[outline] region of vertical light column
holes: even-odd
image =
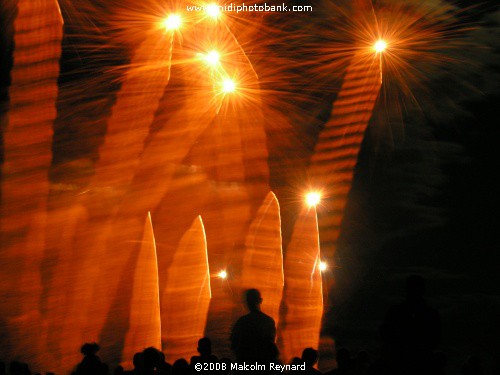
[[[125,340],[122,356],[122,366],[127,370],[133,369],[132,361],[134,354],[148,347],[154,347],[161,350],[161,324],[159,290],[158,268],[155,238],[150,213],[148,213],[145,224],[143,237],[133,277],[134,277],[132,296],[130,306],[129,328]]]
[[[250,226],[245,243],[245,252],[243,260],[241,282],[241,288],[246,289],[255,288],[260,290],[263,300],[261,308],[263,312],[271,316],[275,321],[277,326],[279,322],[279,314],[284,282],[283,269],[283,262],[281,230],[281,224],[278,200],[273,192],[269,192],[257,213]]]
[[[191,227],[183,236],[175,253],[173,261],[167,272],[167,279],[162,298],[162,339],[167,361],[172,362],[177,359],[184,358],[189,361],[191,357],[196,354],[196,348],[197,340],[204,336],[207,314],[211,297],[210,275],[208,263],[207,246],[202,219],[199,215],[194,221]]]
[[[215,112],[211,98],[210,82],[202,79],[199,71],[193,68],[186,71],[186,81],[192,85],[186,95],[185,104],[175,110],[169,118],[158,131],[151,133],[142,152],[139,163],[132,180],[124,195],[112,206],[116,213],[110,222],[110,235],[100,256],[104,258],[99,267],[97,280],[107,280],[106,286],[98,282],[94,283],[93,300],[100,303],[93,305],[89,315],[98,317],[92,326],[100,328],[100,340],[109,353],[115,353],[122,340],[121,335],[130,301],[129,287],[126,280],[121,281],[116,272],[122,273],[123,277],[133,269],[133,263],[127,261],[136,250],[137,242],[141,237],[144,213],[148,211],[154,212],[172,184],[175,172],[203,130],[210,124]],[[116,358],[109,358],[110,363]],[[182,37],[189,38],[184,33]]]
[[[138,243],[143,236],[144,215],[156,207],[170,181],[168,176],[173,172],[173,167],[161,156],[182,149],[181,142],[163,139],[163,129],[151,139],[147,139],[150,134],[150,127],[169,80],[175,29],[153,26],[146,32],[145,39],[135,52],[130,69],[125,76],[109,121],[104,143],[100,150],[100,159],[96,165],[96,173],[90,185],[90,190],[84,201],[89,210],[90,219],[87,225],[79,229],[79,233],[94,233],[90,240],[81,236],[79,246],[89,249],[83,262],[87,265],[78,273],[76,289],[86,286],[86,292],[73,298],[71,310],[84,323],[83,335],[89,339],[100,340],[104,353],[108,353],[109,357],[102,356],[113,364],[118,360],[123,348],[125,338],[122,329],[127,326],[127,314],[130,309],[132,284],[124,275],[134,272],[133,256],[138,250]],[[184,128],[186,112],[173,116],[174,126],[164,124],[176,137],[179,128]],[[113,319],[108,318],[110,314],[114,315]],[[154,194],[159,188],[161,193]],[[84,319],[90,315],[93,319]],[[147,170],[146,176],[141,173]]]
[[[354,54],[347,69],[340,91],[333,105],[332,111],[329,119],[320,135],[310,162],[309,175],[316,189],[322,189],[323,201],[319,219],[320,236],[323,249],[330,257],[334,253],[347,200],[352,184],[354,171],[365,132],[381,88],[381,77],[380,54],[368,47]],[[356,0],[353,5],[354,9],[354,17],[359,17],[367,22],[372,27],[375,22],[371,3],[366,0]]]
[[[281,328],[279,340],[282,361],[287,362],[295,356],[300,356],[304,348],[310,347],[318,349],[323,309],[323,302],[322,281],[320,267],[320,251],[316,211],[314,207],[309,207],[303,209],[295,225],[291,240],[286,250],[284,271],[285,275],[285,289],[284,293],[285,309],[285,316]]]
[[[33,336],[33,332],[40,332],[42,328],[39,307],[41,288],[40,262],[43,255],[46,208],[49,186],[48,172],[52,157],[53,122],[56,116],[56,101],[58,93],[59,60],[61,53],[61,44],[63,20],[56,0],[18,0],[17,5],[17,16],[14,22],[14,48],[9,92],[10,102],[7,123],[3,131],[3,156],[1,190],[1,255],[2,273],[0,284],[1,314],[8,327],[2,328],[8,330],[12,343],[6,343],[7,335],[2,338],[0,347],[7,356],[30,362],[34,368],[39,368],[44,358],[38,346],[41,339],[40,335]]]
[[[104,142],[99,151],[99,159],[95,167],[96,171],[91,186],[97,186],[118,189],[126,187],[132,179],[147,136],[156,111],[169,81],[174,35],[175,30],[168,30],[160,24],[153,24],[146,34],[145,39],[138,47],[134,53],[120,89],[109,120]]]
[[[220,356],[231,356],[226,344],[231,326],[236,317],[236,307],[241,295],[240,286],[245,240],[251,221],[269,190],[269,172],[267,162],[268,157],[258,77],[238,40],[238,32],[251,26],[237,23],[222,14],[210,33],[211,43],[222,46],[220,64],[217,69],[217,81],[219,105],[217,118],[212,129],[206,134],[205,143],[196,146],[195,155],[204,157],[196,162],[212,171],[214,190],[213,198],[204,209],[204,215],[208,237],[210,262],[219,270],[227,270],[228,277],[213,284],[213,297],[210,309],[209,318],[213,324],[209,325],[206,333],[214,342]],[[206,157],[213,154],[215,158]]]

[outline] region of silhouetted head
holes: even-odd
[[[150,347],[145,349],[142,353],[143,365],[144,369],[148,370],[152,369],[157,368],[160,366],[161,361],[161,357],[159,352],[160,351],[153,347]]]
[[[260,310],[260,306],[262,302],[262,298],[260,293],[259,290],[255,289],[247,289],[245,293],[246,302],[249,310],[251,311]]]
[[[22,363],[17,361],[14,361],[10,363],[9,370],[9,374],[14,375],[22,375],[23,373],[23,368]]]
[[[139,353],[135,353],[133,357],[133,364],[135,369],[142,369],[143,365],[143,353],[141,352],[137,352]]]
[[[337,349],[336,358],[338,368],[344,368],[349,367],[351,359],[350,353],[347,349],[343,348],[338,350]]]
[[[16,361],[14,361],[10,363],[9,370],[9,374],[12,375],[29,375],[32,373],[31,372],[28,365],[24,363]]]
[[[211,355],[212,351],[211,342],[209,338],[207,337],[203,337],[198,341],[198,345],[197,349],[198,353],[203,356],[207,356]]]
[[[124,373],[124,368],[121,366],[117,366],[114,371],[113,374],[116,375],[123,375]]]
[[[406,288],[407,298],[410,299],[419,299],[423,298],[425,291],[425,282],[422,276],[418,275],[412,275],[407,278],[406,283]]]
[[[179,375],[188,374],[190,370],[188,362],[184,359],[182,358],[175,361],[172,366],[172,374],[175,375]]]
[[[95,355],[99,350],[100,348],[98,344],[94,342],[92,343],[87,343],[83,344],[80,350],[81,353],[85,356]]]
[[[293,357],[291,361],[290,360],[290,365],[301,365],[303,362],[301,358],[297,357]]]
[[[311,367],[317,362],[318,358],[318,351],[312,348],[307,348],[303,350],[302,357],[302,361],[305,362],[305,363],[307,367]]]

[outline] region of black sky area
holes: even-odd
[[[432,113],[421,112],[403,111],[403,124],[388,123],[382,100],[378,104],[364,140],[343,224],[343,230],[329,275],[335,277],[335,285],[329,293],[331,307],[325,318],[325,331],[333,335],[339,347],[347,347],[355,353],[363,348],[376,357],[380,348],[378,329],[388,307],[402,299],[405,278],[414,272],[426,277],[429,303],[438,309],[443,319],[443,336],[441,348],[449,357],[449,373],[456,373],[469,354],[479,354],[490,374],[500,373],[500,291],[499,200],[500,142],[499,111],[500,43],[495,36],[499,36],[500,20],[497,1],[461,1],[456,3],[463,8],[474,7],[466,11],[467,19],[477,30],[478,43],[488,42],[477,50],[487,60],[459,71],[478,89],[462,93],[451,106],[448,101],[450,94],[463,88],[444,78],[432,83],[434,105]],[[130,60],[130,49],[108,38],[91,38],[99,33],[99,26],[90,14],[78,20],[68,16],[72,9],[61,4],[65,21],[60,87],[71,87],[61,91],[56,122],[52,182],[83,183],[92,173],[92,165],[105,132],[105,125],[117,88],[118,76],[94,81],[92,89],[84,85],[87,76],[98,77],[101,73]],[[291,119],[295,127],[289,135],[277,134],[271,118],[267,120],[273,187],[293,216],[294,207],[287,207],[288,189],[307,163],[316,137],[329,111],[334,92],[328,93],[318,88],[309,91],[296,105],[310,108],[308,116]],[[5,119],[12,52],[12,14],[4,9],[1,17],[0,85],[1,117]],[[282,89],[285,95],[293,95],[298,87],[308,87],[307,68],[293,72],[297,80]],[[108,60],[98,59],[99,49],[85,49],[85,41],[106,45]],[[274,32],[288,28],[281,19],[271,20]],[[284,58],[301,59],[278,46],[275,51]],[[286,146],[298,146],[292,155],[279,137],[289,137]],[[93,25],[92,31],[85,36],[78,31],[83,26]],[[112,6],[93,5],[110,13],[116,3],[111,1]],[[78,125],[83,121],[90,126],[83,128]],[[282,111],[283,117],[292,116],[286,111]]]

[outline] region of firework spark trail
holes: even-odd
[[[418,101],[414,94],[415,88],[422,88],[424,82],[429,81],[428,73],[435,72],[451,63],[456,63],[448,51],[464,47],[463,36],[471,27],[457,24],[458,11],[445,2],[437,1],[423,3],[411,0],[400,2],[388,0],[377,3],[375,9],[369,0],[357,0],[351,15],[346,15],[344,34],[348,35],[354,45],[350,48],[340,47],[339,51],[353,50],[354,54],[351,60],[330,117],[319,137],[315,150],[310,162],[309,174],[318,188],[324,188],[326,198],[325,209],[320,212],[320,229],[322,242],[329,257],[334,253],[349,192],[352,185],[353,173],[366,128],[375,107],[375,103],[379,95],[383,95],[383,102],[393,113],[396,107],[401,113],[401,99],[410,99],[413,105],[418,106]],[[334,47],[328,50],[335,56],[336,51]],[[384,85],[382,86],[382,67],[384,71]]]
[[[348,69],[340,92],[334,104],[331,116],[320,136],[311,160],[309,174],[317,187],[324,189],[323,194],[326,198],[325,207],[325,214],[320,216],[320,230],[322,242],[331,255],[340,231],[340,227],[347,199],[352,183],[353,175],[362,141],[381,87],[378,57],[367,58],[361,54],[354,57]]]
[[[132,359],[136,353],[148,347],[153,347],[161,349],[161,324],[159,290],[158,264],[154,233],[150,213],[148,213],[144,227],[144,232],[140,249],[137,255],[137,260],[134,272],[133,290],[131,300],[129,316],[129,329],[126,336],[122,356],[122,365],[125,370],[132,370],[133,366]]]
[[[96,173],[91,183],[91,187],[96,186],[118,188],[126,187],[132,179],[138,163],[151,124],[170,77],[170,70],[174,37],[173,32],[161,29],[153,28],[135,52],[119,92],[108,123],[104,144],[100,148],[98,161],[96,165]]]
[[[166,360],[171,363],[180,358],[189,358],[197,354],[194,344],[200,338],[204,336],[207,314],[211,296],[210,275],[208,263],[207,244],[202,218],[198,216],[180,241],[172,262],[167,272],[166,286],[162,296],[163,302],[163,328],[162,335],[164,340]]]
[[[353,56],[349,65],[339,93],[333,105],[332,112],[329,119],[320,135],[310,162],[309,173],[315,187],[323,190],[325,208],[320,216],[320,229],[323,251],[332,256],[340,231],[340,227],[349,192],[351,188],[353,175],[364,134],[373,111],[381,86],[381,57],[373,51],[368,52],[362,49]],[[370,18],[372,14],[371,2],[363,0],[357,0],[354,17]],[[370,23],[377,25],[376,21],[373,17]]]
[[[11,345],[11,356],[30,362],[36,368],[46,364],[38,346],[41,339],[41,334],[32,339],[28,337],[31,332],[43,332],[40,322],[38,299],[41,292],[39,267],[43,254],[46,207],[49,186],[48,173],[52,156],[52,144],[53,122],[56,116],[55,104],[58,92],[57,81],[59,73],[59,60],[61,53],[62,27],[63,23],[57,1],[52,0],[25,1],[21,0],[17,3],[17,17],[14,22],[14,41],[13,66],[11,71],[10,104],[7,125],[3,133],[3,145],[4,159],[2,167],[2,206],[1,225],[4,269],[15,274],[2,273],[7,279],[2,281],[2,299],[8,302],[8,307],[3,312],[11,321],[9,330],[18,330],[14,336],[17,342]],[[16,290],[16,297],[6,298],[4,293],[9,290]],[[18,235],[27,229],[28,234]],[[7,353],[9,348],[3,348]]]
[[[280,345],[281,359],[286,364],[294,357],[300,357],[304,348],[310,347],[315,348],[319,347],[321,324],[323,313],[323,299],[322,278],[320,270],[320,253],[318,227],[316,211],[315,207],[305,207],[295,224],[291,239],[286,251],[284,268],[285,278],[285,284],[284,297],[286,313],[280,331],[278,341]]]
[[[111,235],[107,243],[107,248],[100,253],[101,263],[98,280],[107,280],[106,285],[95,283],[92,300],[96,301],[90,314],[95,317],[92,326],[100,332],[100,342],[109,349],[110,356],[109,361],[114,363],[119,359],[116,352],[122,345],[122,333],[128,328],[122,318],[124,312],[130,308],[130,286],[128,281],[120,282],[115,277],[117,270],[124,274],[132,272],[134,266],[123,261],[136,251],[137,243],[141,236],[144,212],[155,210],[170,187],[176,169],[181,163],[200,134],[213,120],[215,112],[211,97],[211,87],[195,68],[186,72],[185,76],[188,87],[196,88],[186,93],[186,104],[173,113],[160,130],[151,134],[140,159],[139,166],[126,193],[117,206],[117,213],[111,225]],[[118,253],[123,255],[119,257],[113,257]]]
[[[239,313],[236,307],[239,302],[239,282],[246,236],[253,216],[256,212],[269,190],[269,169],[267,163],[268,156],[259,81],[252,64],[241,45],[237,37],[243,26],[237,22],[232,25],[233,31],[223,20],[215,27],[214,36],[222,46],[222,50],[227,57],[221,60],[225,73],[236,82],[235,92],[224,95],[224,102],[219,111],[213,129],[209,130],[203,143],[195,146],[198,155],[215,154],[214,160],[201,159],[193,161],[206,168],[213,168],[213,181],[215,188],[213,199],[206,207],[204,213],[211,264],[219,269],[231,265],[231,276],[228,283],[218,283],[213,286],[213,295],[209,318],[212,323],[206,330],[215,343],[224,343],[227,339],[223,330],[217,329],[218,325],[231,323],[226,317]],[[245,32],[249,32],[250,26],[245,26]]]
[[[261,292],[263,302],[261,307],[263,311],[274,319],[277,327],[279,323],[279,315],[284,283],[283,268],[283,259],[281,231],[281,224],[279,208],[279,204],[276,197],[273,192],[269,192],[253,220],[246,238],[245,245],[246,248],[243,260],[241,280],[241,285],[242,289],[256,288]]]
[[[169,81],[173,42],[173,34],[157,27],[155,23],[135,52],[125,76],[110,117],[104,142],[100,149],[100,157],[95,167],[96,172],[90,184],[91,194],[81,195],[79,201],[75,200],[71,203],[77,206],[84,205],[89,211],[91,219],[77,224],[78,234],[72,246],[86,249],[84,258],[76,254],[72,259],[60,259],[56,266],[49,293],[57,294],[64,290],[56,287],[63,282],[60,275],[66,275],[69,268],[73,274],[70,284],[65,287],[77,292],[70,295],[66,304],[51,304],[49,313],[52,317],[51,322],[52,341],[61,342],[59,357],[68,359],[62,363],[69,363],[69,359],[74,357],[82,340],[97,341],[99,332],[93,327],[88,328],[88,312],[92,303],[92,294],[88,292],[88,286],[98,281],[95,260],[105,247],[107,238],[103,233],[110,233],[110,219],[113,213],[113,205],[124,192],[132,179],[147,136],[161,97]],[[52,215],[67,215],[74,211],[73,209],[53,211]],[[70,230],[64,225],[52,229],[57,232]],[[74,316],[74,321],[65,323],[65,319],[55,317]],[[67,224],[74,225],[70,219]],[[75,321],[80,322],[75,328]],[[55,220],[59,223],[63,220]]]

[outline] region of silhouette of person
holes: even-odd
[[[21,362],[15,361],[14,361],[10,363],[9,370],[9,374],[12,375],[31,375],[31,372],[27,364]]]
[[[201,355],[192,357],[190,362],[192,367],[198,363],[217,363],[218,359],[212,352],[211,340],[206,337],[202,337],[198,342],[197,352]]]
[[[157,370],[161,367],[162,357],[159,350],[153,347],[150,347],[143,350],[142,355],[142,373],[145,375],[151,375],[156,374]]]
[[[173,363],[172,368],[172,375],[186,375],[190,374],[190,370],[188,362],[185,359],[181,358],[182,359],[178,359]]]
[[[406,280],[406,300],[390,308],[386,315],[381,331],[386,359],[390,365],[389,373],[422,374],[428,374],[433,362],[433,352],[437,347],[440,341],[441,326],[439,313],[434,309],[428,306],[424,298],[425,288],[425,281],[421,276],[413,275]]]
[[[160,358],[160,362],[159,367],[157,373],[160,375],[167,375],[171,373],[172,366],[167,362],[166,361],[165,354],[161,351],[159,351]]]
[[[94,342],[95,343],[86,343],[82,346],[80,352],[85,356],[82,360],[77,366],[75,373],[75,375],[94,375],[96,374],[101,375],[107,373],[107,367],[101,361],[97,354],[100,348],[98,344]]]
[[[314,375],[321,374],[321,372],[313,367],[317,362],[318,360],[318,351],[312,348],[308,348],[304,349],[302,354],[301,359],[305,364],[305,371],[302,373],[309,375]]]
[[[132,371],[125,371],[125,374],[130,375],[137,375],[142,374],[143,370],[143,355],[142,351],[134,354],[133,358],[133,362],[134,368]]]
[[[245,292],[246,303],[250,313],[239,318],[233,327],[230,338],[231,344],[231,348],[234,352],[238,362],[256,362],[265,363],[276,362],[278,355],[278,351],[275,343],[276,329],[274,320],[260,310],[262,299],[260,292],[256,289],[250,289]]]

